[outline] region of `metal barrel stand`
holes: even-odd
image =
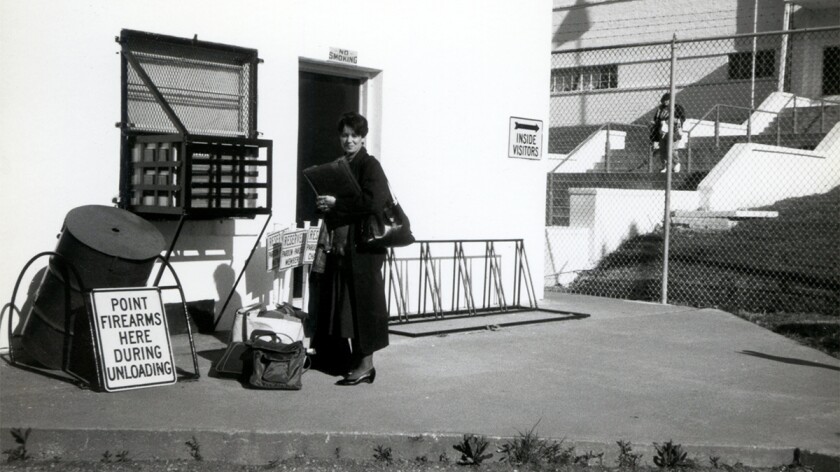
[[[87,316],[90,339],[95,340],[94,321],[90,305],[88,301],[91,290],[85,286],[77,268],[62,254],[50,250],[37,254],[28,261],[18,275],[10,302],[0,310],[0,324],[8,309],[7,329],[8,347],[8,363],[13,366],[38,373],[59,380],[68,381],[81,388],[102,391],[103,381],[101,377],[99,353],[92,342],[90,346],[93,374],[74,371],[71,365],[71,353],[77,352],[73,345],[74,337],[70,335],[70,328],[75,326],[76,315],[69,302],[71,283],[69,275],[72,274],[85,301],[85,312]],[[16,304],[17,293],[26,272],[34,262],[44,256],[50,256],[58,259],[60,269],[63,275],[65,298],[64,339],[60,371],[67,374],[69,378],[56,375],[45,368],[19,363],[15,356],[15,339],[22,337],[13,333],[13,316],[16,311],[23,323],[23,314]],[[160,290],[178,290],[183,307],[193,364],[193,372],[180,372],[176,381],[194,381],[200,378],[197,354],[185,298],[182,286],[176,272],[165,258],[159,255],[155,257],[161,261],[163,267],[167,267],[175,280],[175,285],[165,286],[155,286]]]

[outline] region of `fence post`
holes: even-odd
[[[715,143],[716,147],[720,147],[720,106],[715,104],[716,115],[714,132],[715,130]]]
[[[671,221],[670,208],[672,176],[673,150],[674,152],[673,139],[667,139],[667,156],[666,177],[665,200],[664,204],[663,265],[661,295],[661,303],[666,305],[668,298],[668,280],[670,240],[670,227]],[[669,130],[674,130],[674,110],[676,101],[675,88],[676,62],[676,45],[677,37],[674,33],[671,45],[670,95],[671,97],[669,104]]]
[[[781,36],[780,54],[779,61],[779,69],[777,87],[777,92],[784,92],[784,88],[788,50],[789,35],[786,33]],[[788,2],[784,2],[784,9],[782,25],[783,30],[787,31],[790,27],[790,21],[793,5]]]

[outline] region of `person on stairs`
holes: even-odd
[[[668,152],[668,138],[672,139],[673,157],[673,172],[678,173],[681,169],[679,144],[683,137],[682,129],[686,119],[685,110],[683,106],[678,103],[674,103],[674,133],[670,133],[668,128],[669,122],[670,106],[671,94],[666,92],[660,99],[660,104],[656,110],[650,128],[650,140],[654,149],[658,149],[658,154],[661,164],[661,172],[667,172]]]

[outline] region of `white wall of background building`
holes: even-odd
[[[118,192],[120,130],[114,126],[120,120],[120,58],[114,38],[124,28],[227,44],[258,49],[264,64],[259,65],[259,131],[274,142],[274,223],[294,221],[298,119],[298,75],[300,58],[326,61],[331,46],[357,51],[361,67],[381,70],[381,129],[379,158],[410,217],[417,239],[466,238],[524,238],[533,269],[542,267],[545,178],[540,162],[507,158],[509,116],[548,120],[547,90],[551,39],[551,1],[543,0],[521,2],[462,0],[411,2],[372,0],[210,2],[206,1],[68,2],[63,1],[0,2],[0,171],[2,262],[0,293],[3,303],[10,300],[15,279],[25,262],[38,252],[53,250],[64,216],[75,207],[91,204],[109,205]],[[233,235],[231,267],[238,273],[263,222],[260,218],[232,223],[208,222],[185,227],[185,238],[228,238]],[[211,273],[219,261],[175,264],[189,299],[219,298]],[[238,289],[244,303],[264,295],[272,283],[262,270],[250,271]],[[264,256],[251,263],[264,268]]]

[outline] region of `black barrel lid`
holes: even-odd
[[[164,249],[166,244],[164,237],[156,227],[146,220],[126,210],[100,205],[88,205],[75,208],[68,213],[64,222],[66,230],[81,243],[95,250],[107,255],[129,260],[145,260],[153,258],[160,254]]]

